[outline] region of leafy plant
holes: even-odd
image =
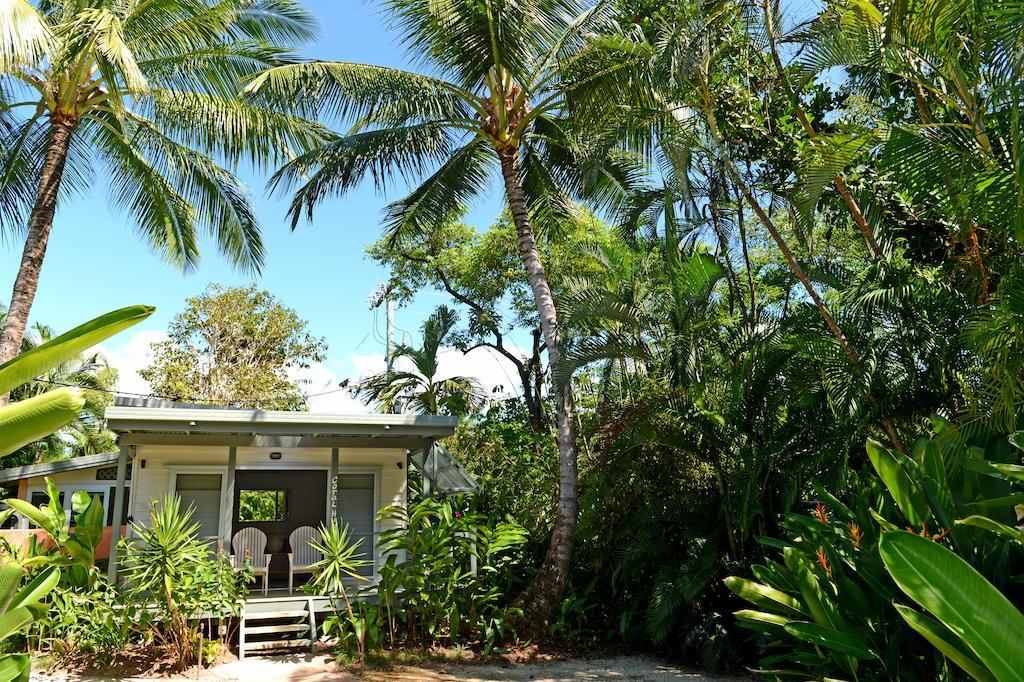
[[[313,546],[323,557],[315,563],[312,580],[304,589],[314,594],[328,595],[334,608],[333,613],[322,623],[324,635],[336,637],[344,644],[355,641],[359,666],[364,668],[368,633],[375,633],[376,617],[371,625],[368,611],[372,610],[364,604],[354,605],[348,593],[351,583],[365,580],[358,570],[368,564],[359,550],[362,540],[353,542],[349,526],[339,526],[337,519],[331,519],[330,524],[320,526],[319,539],[313,542]],[[370,636],[370,645],[376,644],[376,636]],[[339,601],[344,603],[344,611],[338,608]]]
[[[35,555],[29,561],[34,564],[42,563],[59,566],[65,569],[64,575],[70,585],[90,590],[95,580],[96,549],[101,541],[104,527],[104,507],[99,495],[90,497],[87,492],[77,491],[71,497],[71,515],[66,514],[60,502],[60,494],[50,477],[45,477],[48,503],[37,507],[26,501],[15,498],[3,500],[7,506],[26,517],[34,524],[46,532],[54,546],[50,549],[36,549]],[[70,522],[73,515],[75,524]]]
[[[407,641],[424,644],[477,636],[487,650],[516,633],[511,623],[523,612],[509,606],[505,588],[520,559],[516,550],[526,542],[527,532],[511,518],[492,524],[478,514],[464,510],[464,498],[457,496],[448,498],[430,497],[407,507],[393,506],[381,511],[380,520],[394,526],[381,534],[380,547],[387,557],[380,571],[378,602],[385,611],[389,636],[394,642],[401,627]]]
[[[23,566],[13,561],[9,561],[0,567],[0,641],[6,642],[13,636],[28,627],[45,613],[46,607],[39,603],[57,584],[60,578],[60,570],[53,566],[46,568],[22,587],[22,582],[25,571]],[[31,662],[31,654],[23,653],[19,654],[3,653],[0,657],[0,682],[28,682]]]
[[[762,670],[778,675],[802,672],[818,676],[854,675],[860,678],[943,679],[955,677],[958,667],[977,679],[1003,679],[1021,649],[1013,642],[999,643],[999,634],[984,628],[1020,624],[1020,614],[1004,594],[1014,591],[1013,577],[1024,559],[1014,536],[1019,532],[1006,521],[1019,494],[1012,479],[1019,466],[998,462],[1007,455],[995,442],[989,458],[947,422],[933,419],[933,438],[920,438],[909,457],[871,441],[866,447],[874,471],[852,481],[853,504],[845,504],[818,487],[819,500],[813,514],[790,514],[783,523],[789,540],[764,539],[765,544],[782,549],[783,563],[770,561],[751,567],[757,581],[730,576],[725,584],[756,607],[735,613],[741,624],[762,634]],[[921,605],[930,616],[897,601],[901,590]],[[969,513],[985,509],[997,518]]]
[[[122,540],[123,572],[127,585],[126,594],[137,600],[156,602],[153,633],[157,642],[167,650],[181,670],[196,662],[202,614],[212,613],[224,618],[238,616],[248,583],[252,578],[251,572],[235,572],[226,556],[219,552],[212,551],[208,543],[198,538],[199,524],[192,521],[194,508],[181,509],[180,499],[175,495],[168,495],[151,506],[149,525],[133,523],[131,536]]]

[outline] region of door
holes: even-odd
[[[194,507],[192,521],[199,524],[197,535],[202,538],[217,539],[219,534],[223,475],[219,473],[177,473],[175,480],[175,490],[181,501],[181,510],[187,509],[190,505]]]
[[[369,578],[374,575],[375,545],[374,524],[376,513],[376,487],[374,474],[338,474],[338,512],[340,517],[339,524],[343,527],[347,524],[350,532],[352,543],[359,541],[358,551],[359,557],[368,564],[358,569],[360,575]]]

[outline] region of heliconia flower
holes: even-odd
[[[859,549],[864,536],[863,532],[857,523],[851,521],[849,528],[849,538],[852,542],[855,549]]]
[[[816,502],[815,514],[819,522],[824,525],[828,525],[827,508],[819,502]]]
[[[824,547],[820,547],[816,552],[817,563],[820,565],[830,579],[832,578],[832,570],[826,553]]]

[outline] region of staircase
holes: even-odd
[[[249,653],[274,649],[308,647],[316,654],[317,630],[315,605],[313,597],[300,596],[296,597],[266,598],[249,600],[243,604],[239,627],[239,659],[243,659]]]

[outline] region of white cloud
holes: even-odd
[[[138,332],[133,335],[123,344],[117,347],[100,346],[97,350],[107,359],[108,363],[119,372],[119,380],[116,389],[128,393],[148,394],[151,390],[150,384],[139,375],[139,371],[149,364],[152,356],[149,345],[166,340],[168,336],[164,331],[155,330]]]

